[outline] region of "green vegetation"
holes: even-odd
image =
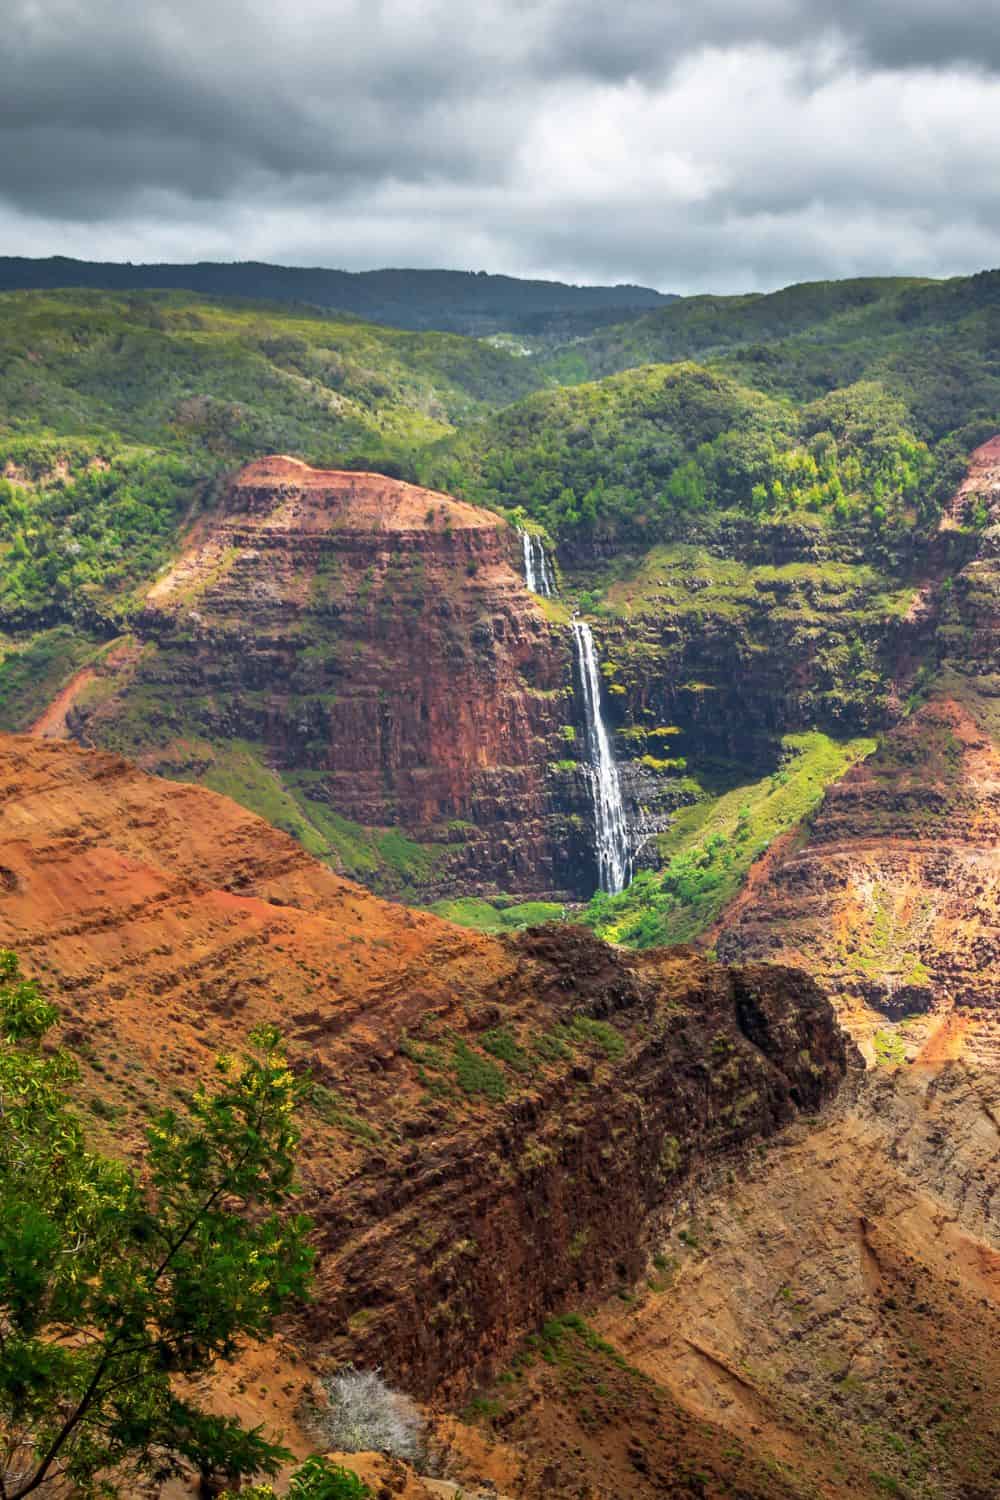
[[[0,287],[40,291],[57,287],[86,287],[142,296],[146,289],[185,289],[211,297],[270,299],[279,302],[335,309],[397,328],[438,329],[473,335],[496,334],[498,342],[526,352],[525,342],[511,333],[577,335],[672,300],[670,295],[639,286],[584,286],[477,272],[434,269],[384,269],[364,272],[280,266],[256,262],[141,265],[83,261],[61,257],[42,259],[0,256]]]
[[[471,1096],[481,1095],[492,1102],[498,1102],[505,1098],[507,1086],[504,1074],[493,1061],[468,1046],[464,1041],[458,1039],[453,1042],[453,1067],[458,1084],[464,1093]]]
[[[620,637],[603,663],[608,699],[637,719],[623,726],[631,754],[664,791],[697,798],[661,843],[668,869],[639,879],[618,908],[591,908],[597,930],[642,944],[701,930],[790,811],[743,830],[698,824],[715,800],[688,745],[657,740],[655,706],[636,712],[647,682],[665,678],[695,633],[728,631],[742,651],[808,659],[797,721],[845,736],[884,721],[891,708],[893,627],[912,601],[916,546],[935,523],[970,445],[1000,428],[1000,379],[994,354],[1000,323],[1000,272],[948,282],[867,279],[793,287],[769,296],[680,299],[613,326],[602,320],[560,349],[552,325],[539,337],[484,340],[382,327],[296,305],[215,300],[189,292],[39,291],[0,294],[0,726],[23,729],[103,644],[127,634],[146,585],[175,555],[182,533],[214,504],[225,474],[261,452],[285,451],[319,464],[373,468],[453,489],[563,543],[599,538],[605,563],[564,579],[563,598],[538,604],[557,623],[576,605],[608,618]],[[128,754],[162,750],[167,773],[196,776],[295,835],[310,852],[385,893],[414,901],[444,879],[456,829],[435,829],[422,844],[391,828],[360,828],[330,806],[320,770],[273,771],[262,745],[217,738],[218,704],[189,702],[146,672],[145,657],[101,741]],[[499,933],[561,915],[555,905],[463,898],[434,908],[465,926]],[[663,732],[710,723],[715,679],[702,665],[678,679]],[[384,581],[359,585],[379,621],[427,606],[420,577],[393,564]],[[303,702],[336,698],[336,664],[320,682],[313,641],[303,642],[293,687]],[[553,780],[578,774],[570,725],[549,766]],[[316,575],[316,604],[335,603],[335,567]],[[676,633],[625,630],[639,616],[677,623]]]
[[[286,1493],[289,1500],[371,1500],[372,1491],[354,1472],[334,1464],[323,1456],[314,1455],[292,1475]],[[276,1500],[276,1493],[270,1485],[261,1485],[239,1490],[239,1500]],[[237,1500],[236,1492],[228,1492],[221,1500]]]
[[[390,473],[410,474],[416,451],[496,404],[516,399],[538,384],[532,363],[475,340],[440,333],[410,333],[367,325],[348,318],[265,304],[216,304],[185,293],[119,294],[80,291],[0,294],[0,619],[23,626],[58,609],[67,618],[120,613],[129,607],[130,593],[170,556],[182,524],[211,501],[216,475],[267,452],[288,452],[323,466],[376,467]]]
[[[4,558],[0,617],[25,623],[56,606],[68,614],[128,608],[129,594],[168,557],[182,522],[210,501],[215,475],[262,452],[287,451],[319,464],[372,466],[437,483],[540,523],[552,535],[598,526],[649,541],[667,536],[694,517],[733,510],[760,516],[813,513],[830,525],[891,532],[930,519],[971,442],[1000,426],[1000,381],[990,355],[1000,304],[1000,275],[944,283],[868,280],[797,287],[764,297],[683,299],[581,341],[546,362],[458,335],[401,331],[275,303],[217,302],[186,292],[37,291],[0,294],[0,556]],[[597,383],[551,388],[582,373],[606,377]]]
[[[873,1038],[873,1044],[877,1066],[897,1066],[903,1064],[906,1060],[906,1051],[905,1044],[901,1036],[895,1031],[882,1028],[876,1031]]]
[[[0,428],[0,460],[25,480],[0,479],[0,616],[20,625],[58,610],[75,619],[102,611],[113,616],[125,609],[129,589],[153,574],[169,555],[179,525],[205,491],[211,467],[201,456],[129,451],[110,441],[92,444],[5,440]]]
[[[859,278],[839,281],[800,283],[769,294],[705,295],[684,298],[621,325],[608,327],[574,343],[572,368],[565,365],[566,354],[557,350],[546,362],[563,384],[578,380],[607,375],[638,365],[722,356],[733,349],[755,350],[764,345],[840,326],[851,327],[850,318],[877,319],[893,297],[936,284],[911,278]]]
[[[595,894],[581,918],[604,938],[643,949],[671,942],[689,941],[709,926],[739,889],[749,869],[777,837],[797,827],[818,804],[826,787],[842,776],[853,763],[874,751],[875,741],[862,738],[839,742],[817,731],[783,737],[784,759],[776,771],[752,783],[737,785],[717,796],[706,795],[677,813],[669,830],[659,840],[663,868],[655,872],[641,872],[621,895]]]
[[[78,669],[97,654],[100,644],[90,636],[67,625],[58,625],[25,640],[0,636],[0,728],[15,731],[27,730]]]
[[[14,954],[0,952],[0,1095],[4,1103],[0,1138],[0,1320],[4,1352],[0,1368],[0,1489],[13,1500],[60,1481],[81,1498],[133,1493],[141,1478],[164,1478],[190,1464],[209,1478],[273,1472],[290,1456],[260,1433],[209,1411],[171,1381],[175,1371],[191,1378],[234,1356],[242,1340],[267,1336],[278,1312],[307,1289],[312,1261],[306,1218],[284,1212],[293,1191],[298,1132],[293,1115],[303,1087],[287,1067],[274,1027],[251,1033],[252,1055],[219,1061],[214,1086],[197,1088],[184,1115],[165,1110],[149,1125],[144,1175],[92,1152],[66,1096],[79,1076],[71,1056],[46,1044],[57,1013],[34,983],[22,980]]]
[[[994,355],[1000,305],[1000,272],[991,271],[939,282],[914,279],[868,279],[804,284],[766,295],[686,298],[621,326],[603,329],[573,344],[571,362],[562,369],[558,353],[547,369],[561,380],[584,380],[647,363],[692,359],[709,362],[759,390],[804,403],[862,380],[875,380],[906,405],[914,432],[931,444],[941,444],[945,462],[1000,428],[1000,376]]]
[[[449,1034],[445,1038],[448,1047],[412,1038],[404,1038],[399,1050],[416,1064],[418,1077],[432,1096],[457,1097],[455,1085],[460,1092],[470,1098],[481,1097],[492,1103],[502,1102],[507,1095],[507,1080],[504,1072],[486,1051],[471,1047],[465,1040]],[[495,1046],[489,1049],[497,1055]]]
[[[583,1015],[577,1015],[569,1022],[567,1030],[573,1040],[590,1044],[610,1058],[616,1059],[621,1057],[625,1050],[625,1039],[611,1024]]]
[[[314,856],[388,894],[403,893],[412,895],[414,887],[431,876],[436,865],[446,856],[446,847],[422,845],[394,829],[368,828],[345,818],[310,792],[315,777],[309,773],[280,772],[266,764],[266,747],[234,739],[221,746],[202,745],[209,766],[198,774],[198,782],[228,797],[295,838]],[[198,729],[192,725],[192,739],[197,739]],[[122,743],[121,748],[127,752],[132,746]]]
[[[541,1066],[569,1062],[583,1054],[599,1060],[619,1060],[626,1051],[626,1038],[615,1026],[580,1013],[560,1021],[552,1031],[525,1030],[519,1035],[511,1023],[492,1026],[471,1042],[448,1030],[431,1040],[425,1034],[404,1036],[399,1051],[415,1065],[418,1079],[430,1098],[484,1100],[494,1105],[502,1102],[527,1079],[533,1077]],[[352,1130],[351,1124],[338,1118],[341,1128]]]
[[[433,913],[460,926],[484,932],[498,932],[511,931],[562,919],[564,915],[564,907],[557,903],[538,901],[507,903],[504,898],[459,897],[440,900],[428,907]]]
[[[914,430],[907,406],[875,381],[860,381],[800,407],[755,390],[725,372],[691,364],[645,366],[591,384],[538,393],[482,421],[419,464],[425,479],[481,503],[539,521],[553,537],[597,529],[647,544],[690,528],[690,518],[724,510],[755,516],[817,515],[830,526],[899,531],[931,518],[935,458]]]

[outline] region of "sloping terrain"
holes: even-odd
[[[831,789],[807,831],[772,859],[765,876],[755,882],[752,900],[739,901],[722,924],[718,950],[726,956],[767,955],[790,962],[794,953],[808,953],[810,966],[848,1012],[871,1007],[896,1019],[941,1006],[994,1007],[1000,997],[1000,749],[997,664],[1000,659],[1000,474],[995,440],[980,447],[940,526],[942,542],[971,511],[978,512],[978,542],[973,558],[920,604],[938,623],[931,659],[937,664],[927,700],[887,734],[877,754]]]
[[[277,1020],[286,1032],[292,1065],[314,1073],[302,1171],[322,1253],[317,1301],[302,1332],[327,1357],[378,1365],[417,1393],[459,1392],[551,1313],[641,1274],[652,1213],[679,1191],[689,1171],[732,1156],[830,1097],[843,1077],[847,1052],[828,1003],[804,974],[757,966],[729,972],[680,949],[629,962],[577,927],[540,928],[506,941],[471,933],[378,900],[311,860],[294,841],[212,792],[146,776],[116,756],[16,736],[0,740],[0,943],[19,951],[28,972],[45,980],[62,1009],[65,1037],[81,1058],[96,1129],[123,1147],[153,1104],[185,1094],[218,1051],[234,1047],[256,1021]]]
[[[829,791],[806,836],[773,863],[768,879],[756,885],[753,895],[725,918],[718,946],[725,956],[765,954],[791,963],[793,954],[808,953],[810,966],[846,1011],[869,1005],[895,1018],[948,1003],[966,1007],[988,1006],[1000,1000],[1000,754],[966,709],[953,700],[937,696],[890,734],[881,750]]]
[[[991,1048],[985,1018],[937,1028],[914,1067],[869,1074],[822,1115],[849,1061],[828,1005],[800,972],[757,966],[725,971],[683,948],[627,958],[570,926],[497,940],[382,902],[311,859],[297,843],[213,792],[148,777],[117,757],[38,738],[0,739],[0,943],[14,946],[63,1008],[65,1038],[81,1058],[94,1138],[126,1150],[152,1105],[183,1096],[216,1051],[234,1046],[256,1020],[279,1019],[295,1066],[313,1069],[302,1161],[306,1203],[317,1220],[322,1253],[319,1300],[287,1344],[250,1357],[218,1395],[254,1420],[291,1422],[294,1448],[309,1446],[295,1424],[314,1369],[351,1357],[430,1399],[437,1409],[432,1483],[381,1466],[413,1495],[475,1492],[484,1479],[518,1500],[606,1500],[623,1495],[795,1500],[899,1494],[917,1500],[984,1500],[994,1492],[1000,1453],[996,1419],[1000,1309],[997,1074],[974,1066]],[[464,1424],[441,1411],[449,1397],[463,1409]]]
[[[611,1301],[590,1321],[610,1351],[592,1364],[568,1347],[554,1369],[543,1364],[496,1394],[503,1407],[493,1425],[533,1453],[548,1445],[567,1490],[578,1480],[581,1494],[728,1495],[717,1454],[739,1455],[741,1477],[766,1471],[765,1494],[809,1500],[895,1495],[914,1500],[987,1500],[1000,1489],[1000,1436],[996,1402],[1000,1324],[1000,1231],[995,1195],[1000,1176],[997,1073],[956,1059],[871,1076],[819,1125],[794,1127],[748,1173],[699,1193],[665,1224],[648,1280],[630,1303]],[[676,1437],[677,1410],[701,1425],[705,1449],[692,1464]]]

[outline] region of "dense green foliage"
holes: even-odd
[[[126,450],[109,441],[98,443],[0,439],[6,461],[24,483],[0,478],[0,550],[4,559],[0,583],[0,615],[7,623],[24,624],[33,621],[119,612],[134,585],[151,576],[169,554],[179,525],[205,490],[212,465],[193,455]]]
[[[502,411],[451,443],[423,465],[426,478],[480,502],[530,516],[555,536],[596,528],[650,541],[675,534],[695,515],[721,509],[779,516],[803,510],[826,516],[835,525],[902,527],[928,517],[933,498],[934,458],[908,425],[906,406],[874,382],[861,382],[799,408],[749,388],[725,373],[690,364],[645,367],[593,383],[539,394]]]
[[[373,1492],[353,1472],[333,1463],[321,1456],[314,1455],[292,1475],[287,1492],[288,1500],[369,1500]],[[260,1485],[239,1491],[241,1500],[275,1500],[275,1490],[269,1485]],[[222,1500],[236,1500],[235,1494],[229,1493]]]
[[[547,361],[549,370],[563,380],[583,380],[648,363],[694,359],[727,369],[754,387],[806,401],[861,379],[876,379],[905,402],[919,435],[932,442],[978,418],[995,422],[1000,408],[1000,370],[996,356],[1000,331],[1000,271],[946,281],[891,278],[803,284],[765,295],[686,298],[617,328],[608,328],[576,342]]]
[[[294,1187],[295,1106],[303,1087],[286,1066],[276,1030],[264,1027],[250,1037],[255,1051],[241,1060],[219,1059],[215,1085],[196,1089],[187,1112],[164,1111],[148,1128],[145,1174],[89,1151],[79,1119],[66,1100],[78,1073],[72,1057],[45,1042],[57,1014],[34,983],[22,979],[14,954],[0,953],[0,1461],[0,1493],[15,1500],[60,1481],[78,1497],[132,1493],[140,1476],[162,1479],[189,1464],[208,1474],[273,1473],[286,1452],[234,1419],[216,1416],[174,1387],[173,1375],[193,1376],[234,1355],[243,1339],[266,1336],[278,1311],[307,1288],[312,1258],[305,1239],[309,1221],[284,1211]]]
[[[563,380],[594,378],[644,364],[714,357],[741,346],[767,344],[827,327],[836,319],[882,305],[896,295],[936,284],[912,278],[859,278],[847,280],[796,284],[772,293],[720,296],[708,294],[683,298],[620,325],[603,329],[550,356],[547,364]]]
[[[235,304],[218,306],[181,294],[121,296],[81,292],[0,296],[0,619],[16,624],[121,611],[134,584],[151,576],[173,547],[182,521],[211,496],[213,477],[264,452],[291,452],[319,465],[372,467],[403,475],[412,473],[415,451],[494,404],[510,401],[533,389],[541,375],[530,362],[476,340],[442,334],[405,333],[295,309]]]
[[[896,528],[925,522],[951,488],[968,447],[1000,426],[1000,278],[992,275],[951,283],[861,281],[794,287],[767,297],[681,299],[629,324],[565,346],[579,373],[602,373],[639,360],[697,357],[703,364],[646,365],[591,384],[553,389],[555,378],[573,373],[540,356],[520,356],[483,341],[444,334],[406,332],[282,305],[209,302],[187,293],[38,292],[0,295],[0,555],[0,619],[17,624],[115,614],[170,553],[182,521],[211,497],[215,475],[264,452],[288,451],[318,464],[374,467],[433,483],[537,522],[554,536],[596,528],[652,540],[674,535],[695,515],[728,510],[773,515],[806,508],[843,527]]]
[[[586,380],[646,363],[695,359],[724,371],[757,390],[805,404],[860,381],[873,381],[905,405],[907,429],[933,447],[938,469],[933,493],[941,501],[957,479],[965,453],[1000,428],[1000,270],[952,280],[878,279],[803,284],[762,296],[689,298],[573,343],[544,362],[548,372],[562,380]]]
[[[0,413],[8,431],[120,437],[128,441],[208,452],[231,461],[288,449],[326,463],[359,455],[396,457],[488,404],[515,399],[539,383],[531,363],[483,342],[446,334],[405,332],[268,304],[216,304],[178,293],[125,296],[80,292],[0,295]]]

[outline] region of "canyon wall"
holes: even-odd
[[[187,1090],[258,1021],[280,1022],[293,1067],[313,1074],[302,1153],[305,1205],[315,1216],[321,1253],[319,1294],[301,1334],[315,1351],[374,1365],[415,1391],[457,1390],[498,1363],[520,1335],[590,1294],[632,1281],[645,1267],[650,1216],[682,1191],[690,1173],[734,1158],[802,1113],[812,1114],[837,1090],[848,1062],[844,1039],[821,992],[802,972],[753,965],[727,971],[682,948],[629,959],[572,925],[541,928],[502,942],[384,902],[311,859],[293,840],[209,790],[146,776],[116,755],[26,738],[0,738],[0,944],[14,948],[61,1007],[64,1034],[83,1062],[81,1093],[95,1136],[115,1150],[130,1149],[148,1112]]]
[[[1000,472],[1000,438],[979,448],[940,528],[943,547],[958,523],[975,519],[977,529],[966,541],[974,554],[957,573],[938,579],[924,606],[935,630],[925,657],[926,686],[871,759],[830,789],[807,829],[769,856],[723,923],[718,952],[729,959],[753,957],[792,962],[804,959],[847,1014],[867,1005],[896,1018],[950,1003],[965,1010],[995,1007],[1000,998]]]
[[[176,564],[148,590],[131,639],[120,642],[89,672],[52,728],[137,757],[144,766],[171,775],[204,780],[305,836],[306,845],[351,869],[351,841],[368,828],[398,831],[420,846],[394,888],[427,894],[470,887],[552,894],[590,894],[593,862],[586,788],[581,773],[553,774],[575,717],[569,632],[551,622],[515,572],[516,538],[499,518],[444,495],[373,474],[316,471],[292,459],[270,458],[251,464],[227,487],[215,511],[198,526]]]

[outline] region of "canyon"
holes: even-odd
[[[766,426],[770,406],[692,368],[652,379],[641,430],[627,380],[615,385],[626,433],[598,425],[582,398],[554,438],[540,406],[509,419],[528,475],[586,472],[587,448],[616,437],[622,471],[687,473],[668,422],[745,422],[777,475],[814,465],[797,506],[661,505],[654,537],[639,489],[579,524],[588,494],[544,490],[500,513],[410,480],[453,481],[407,449],[390,475],[351,465],[351,449],[313,444],[316,465],[278,452],[199,471],[141,578],[114,572],[117,528],[100,573],[46,592],[38,536],[84,556],[84,525],[64,495],[70,468],[37,482],[45,534],[29,525],[30,470],[15,467],[1,499],[20,528],[6,555],[25,576],[4,604],[0,701],[33,735],[0,735],[0,938],[60,1006],[62,1039],[80,1060],[87,1135],[110,1153],[137,1154],[149,1113],[176,1101],[259,1020],[280,1023],[294,1070],[311,1078],[303,1112],[302,1193],[320,1252],[316,1300],[210,1387],[221,1409],[287,1428],[299,1454],[316,1446],[307,1417],[317,1378],[353,1362],[420,1398],[432,1431],[423,1474],[377,1455],[356,1461],[379,1495],[505,1495],[510,1500],[815,1500],[990,1500],[1000,1491],[1000,1223],[995,1205],[1000,1152],[1000,437],[959,441],[931,499],[918,488],[931,459],[892,425],[893,398],[844,398],[852,422],[877,421],[868,435]],[[331,377],[324,333],[306,353],[264,333],[274,357]],[[381,421],[363,360],[350,378],[367,423]],[[420,416],[444,442],[443,409],[422,389]],[[454,463],[480,497],[489,466]],[[851,442],[897,464],[863,470]],[[746,458],[738,442],[713,449],[712,464]],[[523,471],[505,451],[512,493]]]
[[[640,1274],[647,1216],[699,1162],[719,1159],[823,1103],[844,1074],[848,1054],[828,1003],[806,975],[765,965],[725,970],[684,949],[628,959],[572,925],[544,928],[499,941],[387,903],[333,875],[289,838],[212,792],[147,776],[115,756],[15,736],[0,742],[0,941],[60,995],[66,1037],[88,1063],[87,1086],[104,1101],[97,1118],[137,1120],[262,1019],[283,1025],[293,1066],[310,1066],[319,1087],[306,1140],[304,1174],[325,1255],[310,1334],[340,1358],[381,1365],[416,1391],[459,1389],[545,1316],[582,1294]],[[495,1267],[511,1273],[502,1297],[496,1296]]]
[[[383,901],[312,859],[296,841],[212,791],[147,775],[118,756],[31,737],[0,738],[0,937],[60,1003],[62,1036],[82,1061],[82,1100],[95,1141],[131,1153],[149,1110],[177,1098],[260,1019],[282,1024],[293,1068],[312,1070],[302,1150],[303,1196],[322,1248],[317,1301],[273,1349],[248,1354],[217,1394],[252,1419],[289,1423],[298,1450],[309,1446],[304,1412],[315,1375],[350,1360],[375,1365],[428,1403],[438,1489],[397,1469],[415,1497],[490,1481],[519,1500],[610,1496],[876,1497],[887,1492],[986,1500],[996,1479],[995,1391],[1000,1327],[1000,1229],[995,1204],[998,1125],[995,1004],[935,1015],[911,1067],[865,1070],[820,990],[801,970],[753,962],[727,969],[684,947],[628,955],[565,923],[497,939]]]
[[[415,902],[469,892],[580,901],[598,887],[620,889],[631,860],[656,867],[656,837],[690,796],[682,772],[724,764],[748,776],[776,768],[784,735],[818,728],[841,740],[890,728],[935,646],[941,602],[925,579],[950,577],[942,561],[897,558],[873,568],[861,543],[828,543],[820,528],[780,523],[688,527],[688,538],[609,567],[599,540],[560,553],[568,590],[561,599],[544,541],[462,501],[379,475],[314,469],[297,460],[275,456],[252,463],[226,482],[183,539],[178,558],[142,591],[127,632],[113,639],[71,679],[33,724],[34,732],[118,750],[152,771],[222,790],[300,838],[308,850],[381,892]],[[573,622],[571,602],[597,583],[606,590],[600,619]],[[941,533],[941,557],[969,545],[955,530]],[[593,771],[602,734],[608,774]],[[606,803],[612,835],[595,826]]]

